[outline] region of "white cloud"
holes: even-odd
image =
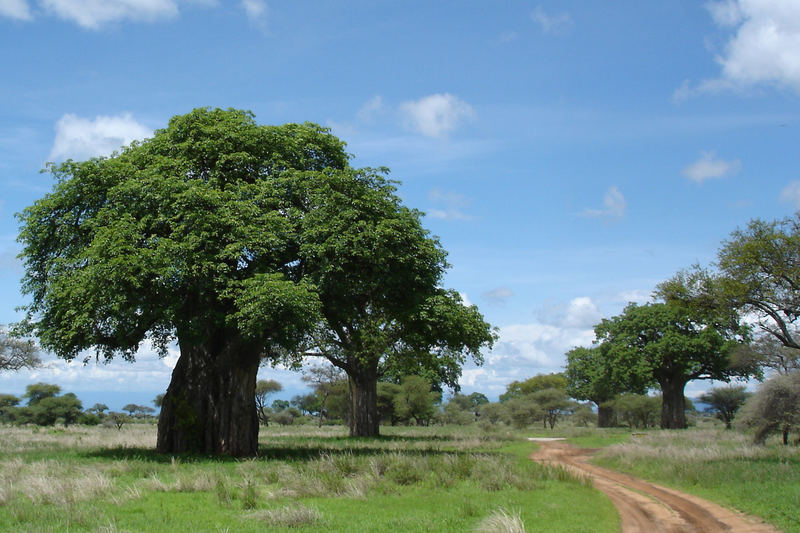
[[[650,301],[651,294],[649,291],[638,289],[626,291],[621,292],[618,296],[619,300],[626,303],[633,302],[641,305]]]
[[[26,0],[0,0],[0,16],[3,16],[20,20],[31,20],[32,18],[31,12],[28,4]]]
[[[84,28],[97,29],[106,23],[127,19],[150,22],[162,19],[172,18],[178,14],[178,6],[176,0],[42,0],[38,1],[44,9],[64,19],[73,21]]]
[[[512,290],[506,287],[499,287],[484,293],[481,296],[491,304],[496,305],[501,305],[505,304],[507,300],[511,298],[514,294]]]
[[[611,186],[606,192],[603,199],[604,208],[600,209],[586,209],[580,214],[585,217],[596,218],[622,218],[625,214],[627,204],[624,197],[617,187]]]
[[[457,220],[464,221],[473,219],[462,211],[469,203],[464,195],[457,193],[450,192],[446,193],[434,188],[429,194],[429,200],[439,205],[439,208],[432,208],[427,210],[427,215],[433,218],[448,220]]]
[[[455,129],[465,120],[473,117],[475,113],[471,106],[457,97],[448,93],[430,95],[415,101],[408,101],[401,104],[401,111],[404,115],[407,126],[416,131],[430,137],[443,137]]]
[[[717,0],[706,5],[716,24],[725,28],[735,28],[735,32],[725,46],[724,52],[716,58],[722,69],[721,78],[703,82],[701,89],[711,90],[730,87],[747,87],[762,83],[791,88],[800,93],[800,3],[796,0]]]
[[[262,0],[242,0],[241,4],[247,16],[251,21],[260,23],[264,22],[268,13],[268,7],[266,2]]]
[[[462,386],[483,392],[491,396],[496,396],[505,391],[507,384],[514,380],[523,380],[540,373],[562,372],[565,362],[565,353],[576,346],[589,346],[594,339],[594,330],[537,323],[512,325],[501,327],[498,333],[499,338],[491,352],[486,354],[484,367],[475,367],[469,366],[463,370],[460,382]]]
[[[379,95],[375,95],[361,106],[357,112],[356,115],[359,120],[365,122],[371,122],[376,115],[383,111],[384,107],[382,97]]]
[[[531,14],[531,19],[538,24],[544,33],[549,34],[558,34],[567,32],[572,26],[573,22],[570,14],[565,12],[560,13],[548,14],[540,6],[538,6]]]
[[[563,322],[563,325],[568,328],[591,329],[602,320],[602,315],[594,302],[588,297],[579,297],[571,300],[568,304]]]
[[[692,95],[694,91],[692,88],[689,80],[684,80],[680,86],[673,92],[672,99],[674,103],[681,103],[685,101]]]
[[[785,203],[791,203],[795,209],[800,209],[800,181],[792,181],[781,191],[780,196],[780,200]]]
[[[459,296],[461,297],[463,305],[469,307],[473,305],[473,304],[468,297],[466,293],[460,292],[459,291]]]
[[[81,159],[97,156],[107,155],[134,140],[139,140],[152,135],[152,130],[134,120],[130,114],[125,113],[120,115],[112,116],[101,115],[91,119],[82,118],[72,114],[66,114],[60,118],[55,127],[56,133],[54,144],[49,157],[53,160],[60,160],[68,158]]]
[[[722,178],[732,174],[736,174],[741,168],[741,164],[738,159],[727,161],[717,157],[714,151],[702,152],[700,158],[682,170],[683,175],[696,182],[701,183],[708,179],[718,178]]]

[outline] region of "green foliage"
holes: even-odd
[[[731,424],[738,410],[745,402],[749,396],[744,385],[739,386],[717,387],[712,389],[700,396],[700,401],[709,404],[711,412],[715,412],[717,417],[725,423],[727,429],[731,429]]]
[[[787,444],[790,431],[800,431],[800,372],[794,372],[786,375],[777,375],[763,383],[753,395],[745,404],[736,418],[736,422],[755,429],[755,441],[762,444],[769,435],[776,433],[782,434],[783,444]]]
[[[502,403],[496,402],[481,405],[479,409],[480,416],[482,421],[486,421],[490,424],[494,425],[501,421],[506,417],[507,411],[507,406]]]
[[[377,383],[378,405],[378,411],[380,419],[382,423],[388,423],[394,426],[399,420],[395,406],[395,399],[398,395],[400,391],[400,385],[395,383],[382,381]]]
[[[307,284],[297,278],[292,256],[296,207],[285,203],[298,179],[287,175],[292,168],[309,173],[346,167],[347,157],[341,142],[316,125],[257,126],[249,113],[235,110],[197,109],[186,115],[173,117],[166,129],[157,131],[151,139],[134,144],[112,157],[79,162],[70,161],[49,167],[57,182],[52,192],[21,213],[23,254],[26,270],[23,288],[32,298],[24,329],[35,333],[45,347],[69,360],[85,349],[94,348],[106,359],[118,354],[130,360],[144,337],[151,338],[162,352],[176,333],[183,341],[206,339],[208,327],[228,328],[265,349],[293,348],[317,320]]]
[[[777,339],[785,346],[800,348],[800,340],[792,326],[800,314],[800,301],[797,289],[800,284],[800,263],[796,260],[800,253],[800,214],[793,217],[770,222],[754,219],[745,228],[734,231],[718,252],[718,262],[721,275],[721,293],[727,303],[732,307],[754,315],[760,328]]]
[[[598,405],[612,399],[621,392],[631,392],[644,393],[644,388],[638,379],[632,383],[630,379],[623,383],[618,380],[624,376],[617,372],[613,372],[613,366],[608,363],[608,344],[600,344],[590,348],[576,347],[566,353],[567,364],[564,374],[566,381],[566,391],[569,396],[578,400],[589,400]],[[631,386],[637,390],[630,391]]]
[[[615,382],[623,384],[626,390],[639,390],[657,385],[661,388],[663,406],[661,425],[665,428],[685,428],[683,389],[688,381],[702,379],[728,380],[733,377],[744,377],[754,374],[755,368],[733,368],[730,363],[730,354],[746,334],[746,327],[718,320],[712,309],[688,306],[677,300],[665,303],[653,303],[640,306],[635,304],[628,305],[621,315],[603,321],[594,328],[598,342],[606,345],[608,349],[595,351],[603,358]]]
[[[560,389],[566,389],[567,385],[567,380],[563,373],[552,373],[548,374],[539,374],[523,381],[513,381],[508,385],[505,393],[501,394],[499,398],[501,402],[505,402],[514,398],[520,398],[524,396],[541,390],[553,388]]]
[[[618,423],[625,424],[632,428],[644,428],[655,427],[659,422],[661,415],[661,407],[662,399],[657,396],[642,395],[626,393],[620,395],[613,400],[607,403],[614,412],[614,417]]]
[[[60,386],[53,384],[48,384],[39,382],[41,383],[31,384],[26,387],[26,391],[22,398],[27,398],[29,406],[33,406],[42,400],[48,398],[56,397],[61,391]]]
[[[586,427],[597,422],[598,416],[588,404],[581,404],[574,410],[570,418],[574,425]]]
[[[576,403],[570,400],[563,388],[546,388],[531,393],[528,397],[540,407],[542,414],[543,423],[549,426],[552,431],[561,416],[569,414],[575,409]]]
[[[419,376],[412,375],[404,378],[394,398],[394,411],[399,420],[409,420],[414,419],[417,425],[426,425],[433,418],[435,411],[434,404],[439,395],[432,391],[429,383]]]

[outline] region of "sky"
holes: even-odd
[[[425,211],[424,224],[450,254],[445,286],[460,291],[498,329],[499,339],[482,366],[466,365],[461,389],[497,398],[509,382],[563,369],[565,351],[593,341],[592,325],[620,313],[628,301],[647,302],[656,284],[693,264],[711,264],[722,241],[753,218],[771,220],[793,215],[800,207],[800,8],[798,0],[508,1],[393,1],[0,0],[0,325],[20,320],[22,267],[16,214],[52,189],[53,179],[40,171],[46,162],[105,155],[166,125],[170,117],[204,106],[251,110],[261,124],[313,121],[328,127],[347,144],[355,166],[388,166],[405,205]],[[147,403],[167,388],[178,350],[160,360],[145,343],[134,363],[70,364],[46,355],[46,368],[0,375],[0,392],[19,394],[32,382],[56,383],[82,398],[85,405]],[[282,382],[284,399],[306,391],[298,373],[263,367],[258,377]],[[689,397],[709,385],[698,381],[687,386]]]

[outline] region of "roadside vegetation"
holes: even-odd
[[[625,442],[612,445],[601,451],[595,459],[596,464],[626,472],[639,477],[694,494],[764,519],[786,532],[800,532],[800,515],[796,512],[800,507],[800,449],[795,446],[784,446],[777,435],[762,445],[754,444],[750,435],[723,429],[721,424],[715,429],[696,429],[679,432],[656,430],[637,435]]]

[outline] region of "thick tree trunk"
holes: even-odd
[[[685,399],[684,395],[685,381],[681,380],[665,380],[661,382],[662,396],[662,402],[661,425],[661,429],[686,429],[685,408]]]
[[[603,428],[612,427],[613,423],[614,411],[613,407],[606,405],[598,404],[598,419],[597,424],[599,428]]]
[[[250,457],[257,455],[259,422],[255,402],[255,386],[259,363],[259,357],[236,342],[217,339],[200,345],[181,344],[181,355],[173,372],[171,382],[163,400],[158,426],[157,450],[162,453],[200,453]]]
[[[380,419],[378,411],[377,376],[377,370],[368,370],[357,373],[348,373],[350,401],[349,433],[351,437],[369,437],[378,436]]]

